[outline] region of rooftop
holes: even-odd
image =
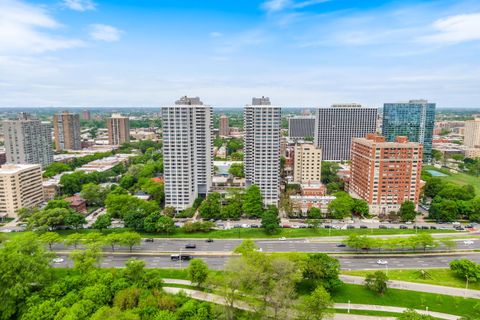
[[[24,170],[36,168],[40,168],[40,165],[38,164],[6,164],[0,167],[0,174],[14,174],[20,172]]]

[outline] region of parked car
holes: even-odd
[[[207,243],[211,243],[215,241],[214,240],[210,238],[206,240]]]
[[[347,244],[341,243],[336,246],[338,247],[346,247],[346,245]]]
[[[52,262],[57,264],[60,263],[64,262],[64,259],[62,258],[56,258],[52,259]]]
[[[353,225],[347,225],[347,229],[355,229],[355,226]]]
[[[377,264],[382,265],[387,265],[388,263],[388,261],[387,260],[379,259],[378,261],[377,259]]]
[[[195,249],[196,248],[196,244],[186,244],[185,247],[187,249]]]
[[[360,228],[363,229],[367,229],[368,227],[364,225],[360,225]]]
[[[387,226],[383,225],[379,225],[379,229],[387,229]]]
[[[152,238],[149,238],[145,239],[145,242],[154,242],[154,239]]]
[[[277,240],[283,241],[286,241],[286,237],[281,237]]]
[[[471,240],[465,240],[464,243],[466,245],[471,245],[475,243]]]
[[[192,259],[192,257],[191,255],[187,255],[183,254],[182,255],[178,254],[172,254],[171,256],[171,260],[173,261],[184,260],[182,261],[187,261]]]
[[[438,228],[435,226],[430,226],[430,229],[435,230]]]
[[[399,228],[400,229],[408,229],[408,227],[404,225],[400,225]]]

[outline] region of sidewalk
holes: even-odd
[[[475,290],[443,286],[410,282],[394,280],[389,280],[389,288],[392,288],[406,290],[422,292],[440,294],[445,295],[462,297],[469,298],[480,299],[480,290]],[[364,277],[345,275],[340,275],[339,277],[343,282],[351,284],[364,285]]]

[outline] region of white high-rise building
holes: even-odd
[[[244,143],[245,152],[244,167],[247,186],[255,184],[260,188],[264,201],[264,205],[277,205],[279,198],[280,164],[280,136],[281,114],[281,108],[276,106],[271,105],[269,98],[252,98],[252,105],[246,105],[244,112],[244,130],[245,128]]]
[[[472,148],[480,148],[480,118],[476,118],[473,120],[469,120],[465,121],[465,122],[464,145],[469,147]]]
[[[6,159],[7,163],[16,164],[39,164],[45,167],[53,162],[52,129],[51,124],[42,122],[39,120],[31,119],[30,115],[25,113],[21,113],[18,120],[8,120],[3,122],[3,131],[5,139],[5,143]]]
[[[172,206],[178,211],[191,207],[198,196],[207,194],[211,188],[213,168],[212,127],[212,108],[203,104],[198,97],[190,98],[186,96],[175,102],[175,105],[162,108],[163,139],[165,195],[166,206]]]

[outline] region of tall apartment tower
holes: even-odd
[[[245,154],[244,167],[247,186],[255,184],[260,188],[264,201],[264,205],[277,205],[279,198],[280,152],[280,136],[281,114],[281,108],[276,106],[272,106],[268,97],[252,98],[252,105],[246,105],[244,112],[244,144]]]
[[[185,96],[176,101],[174,106],[162,107],[163,135],[164,170],[165,188],[165,198],[166,206],[172,206],[178,211],[191,207],[198,196],[207,194],[211,188],[213,168],[212,115],[212,108],[203,104],[198,97],[192,98]]]
[[[423,152],[423,146],[417,142],[409,142],[407,137],[398,136],[394,142],[386,142],[384,137],[370,133],[366,138],[356,138],[352,139],[351,164],[351,172],[349,182],[349,193],[354,197],[363,199],[368,202],[372,214],[387,214],[391,211],[397,211],[402,203],[408,200],[418,204],[420,192],[420,181]]]
[[[89,110],[84,110],[82,113],[82,120],[91,120],[91,115]]]
[[[294,181],[301,184],[316,183],[321,183],[321,171],[322,151],[311,143],[299,143],[295,146],[294,157]]]
[[[130,125],[128,117],[124,117],[119,114],[112,114],[111,118],[107,118],[108,137],[110,145],[119,145],[130,142]]]
[[[426,100],[411,100],[407,103],[385,103],[383,110],[383,117],[382,134],[387,141],[395,141],[397,136],[406,136],[412,142],[418,142],[422,144],[424,153],[423,158],[426,161],[430,161],[432,149],[432,140],[435,118],[435,103],[430,103]]]
[[[322,149],[322,158],[326,161],[341,161],[350,160],[350,149],[352,138],[363,137],[367,134],[376,132],[377,108],[367,108],[357,104],[342,104],[340,105],[333,105],[329,108],[321,108],[317,109],[316,116],[314,142],[316,146]]]
[[[27,113],[21,113],[18,120],[8,120],[3,122],[3,129],[5,141],[6,161],[12,164],[39,164],[44,167],[48,166],[53,160],[52,131],[51,124],[42,122],[39,120],[32,119]]]
[[[81,150],[80,120],[78,114],[73,114],[65,111],[59,114],[55,114],[53,117],[54,132],[55,140],[55,146],[57,151],[66,150]]]
[[[222,114],[219,119],[219,135],[222,136],[228,136],[230,132],[229,125],[229,121],[228,117],[224,114]]]
[[[4,165],[0,168],[0,216],[17,217],[17,211],[21,208],[30,208],[38,205],[44,201],[42,181],[42,172],[39,164],[10,164]]]
[[[292,139],[313,139],[315,132],[315,116],[295,116],[288,119],[288,136]]]
[[[464,141],[464,145],[471,148],[480,148],[480,118],[476,118],[473,120],[469,120],[465,121]]]

